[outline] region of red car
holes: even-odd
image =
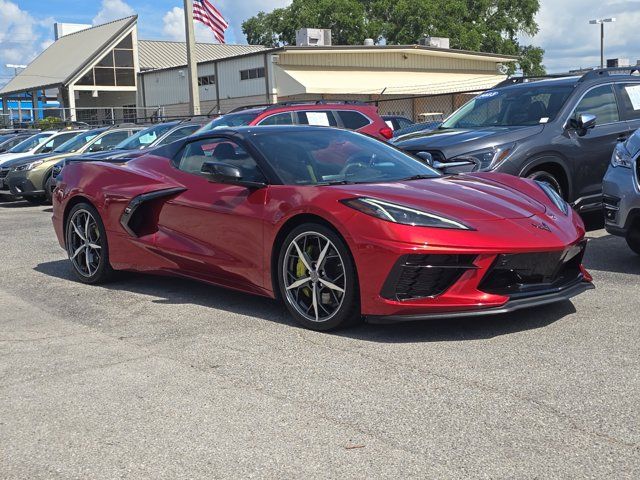
[[[213,120],[203,127],[199,133],[221,128],[244,126],[302,125],[327,126],[343,128],[360,132],[385,141],[393,138],[393,131],[378,113],[377,108],[373,105],[361,102],[347,101],[343,102],[331,101],[319,101],[315,102],[285,102],[267,106],[247,107],[240,108]]]
[[[309,329],[326,330],[354,323],[366,316],[373,321],[394,321],[500,313],[567,299],[591,287],[591,278],[581,263],[585,247],[584,226],[578,215],[546,184],[503,174],[486,173],[446,176],[386,143],[347,130],[296,126],[222,129],[193,136],[122,164],[72,161],[65,167],[54,194],[53,221],[60,244],[66,249],[77,277],[88,284],[106,281],[114,270],[130,270],[187,277],[259,295],[282,299],[294,318]]]

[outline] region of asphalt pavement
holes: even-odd
[[[640,478],[640,258],[627,249],[624,240],[592,230],[585,263],[594,276],[596,288],[568,302],[500,316],[391,325],[367,325],[332,334],[310,332],[296,326],[277,302],[183,280],[130,274],[107,286],[87,286],[73,281],[67,260],[52,231],[50,207],[17,202],[0,204],[0,479],[227,478],[439,478]]]

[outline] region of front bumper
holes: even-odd
[[[41,196],[45,194],[44,190],[35,186],[27,175],[27,172],[21,172],[11,171],[5,179],[5,181],[11,194],[17,196]]]
[[[620,167],[609,167],[603,180],[603,190],[605,221],[605,229],[611,234],[625,237],[630,229],[636,218],[640,218],[640,189],[637,171],[636,159],[632,169]]]
[[[483,308],[472,310],[440,312],[407,315],[367,316],[366,319],[369,323],[384,324],[411,321],[473,317],[501,314],[507,313],[523,309],[537,307],[568,300],[573,297],[579,295],[587,290],[595,288],[593,284],[583,278],[579,278],[573,283],[555,292],[524,298],[518,298],[507,301],[504,305],[496,307]]]

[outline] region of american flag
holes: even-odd
[[[228,26],[229,25],[220,12],[207,0],[193,0],[193,19],[199,21],[211,28],[216,39],[221,43],[225,43],[224,33]]]

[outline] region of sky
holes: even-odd
[[[0,85],[6,83],[14,72],[4,64],[27,64],[53,41],[53,22],[98,24],[137,13],[140,39],[184,39],[182,0],[0,0]],[[605,58],[628,58],[634,63],[640,59],[640,50],[633,47],[640,44],[640,0],[541,0],[541,8],[537,16],[540,31],[533,38],[521,37],[522,43],[531,43],[546,49],[544,63],[550,73],[599,65],[599,26],[587,23],[591,18],[616,17],[616,22],[605,25]],[[212,0],[230,23],[226,36],[227,43],[247,43],[241,31],[241,22],[261,10],[266,11],[289,4],[291,0]],[[213,35],[205,26],[196,22],[196,37],[198,41],[214,42]]]

